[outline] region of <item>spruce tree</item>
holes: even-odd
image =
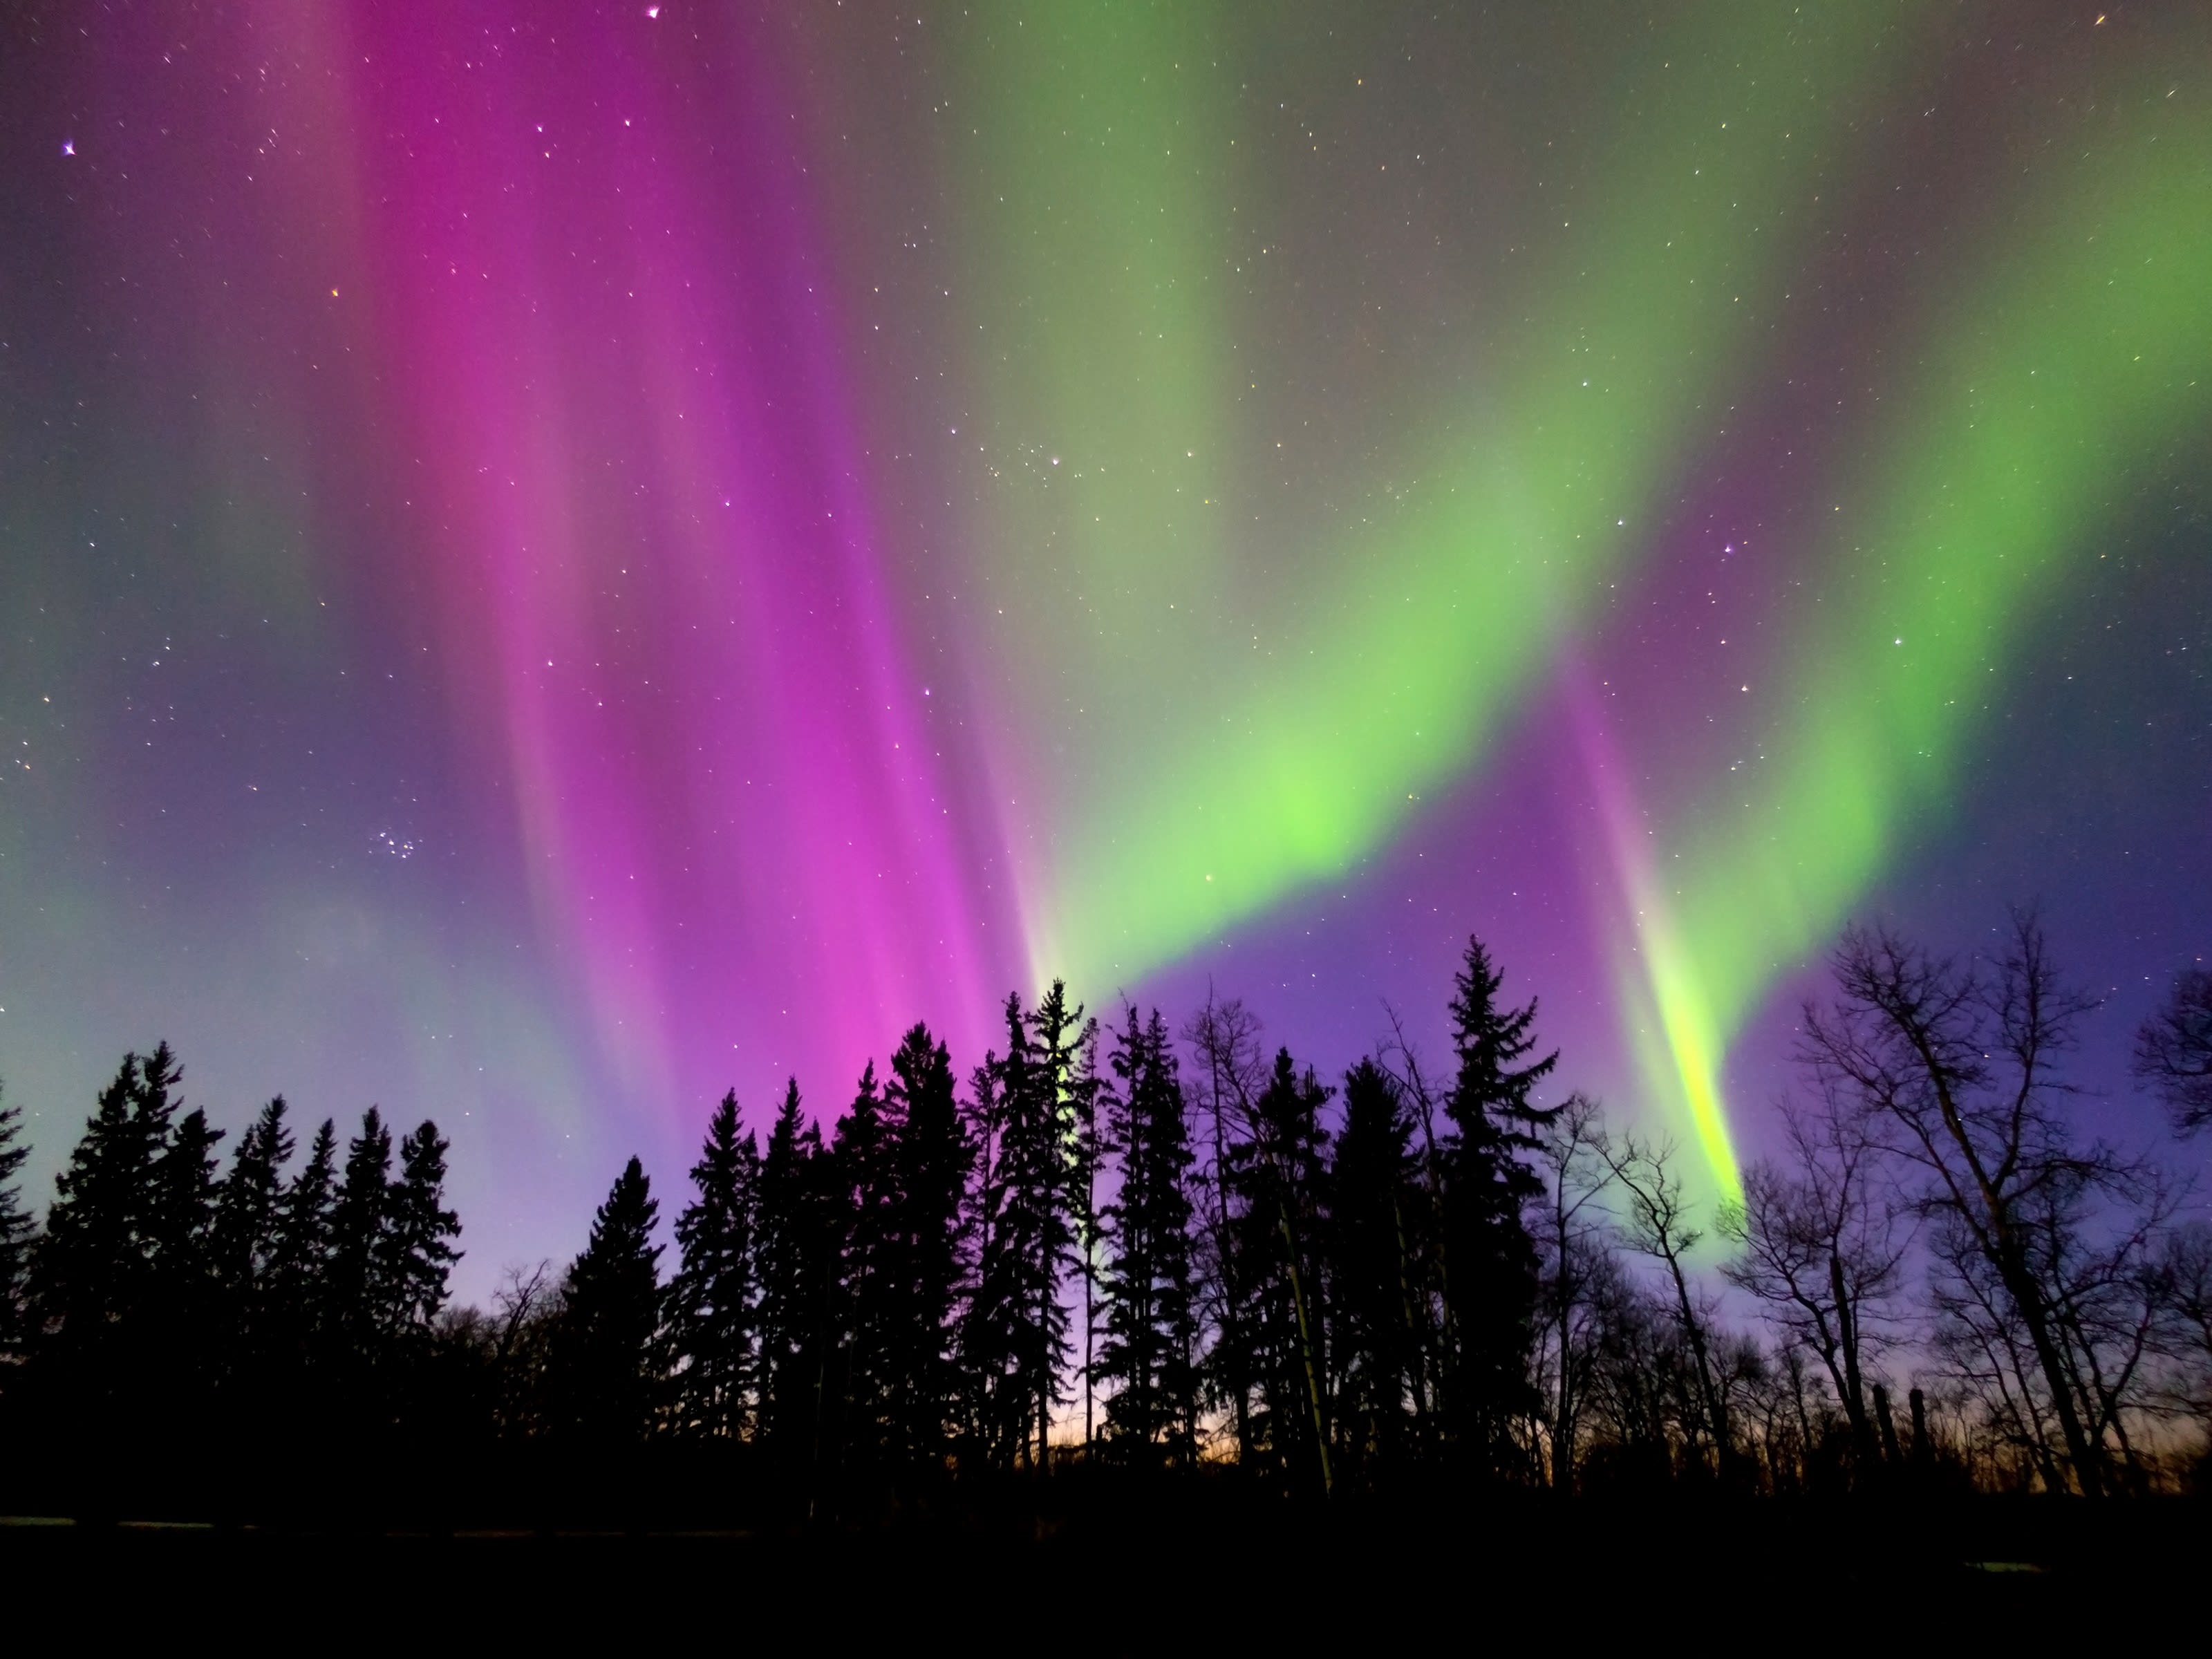
[[[97,1435],[108,1455],[129,1461],[143,1452],[133,1443],[153,1426],[161,1395],[197,1389],[204,1374],[191,1315],[200,1300],[184,1274],[204,1235],[196,1224],[192,1200],[205,1194],[191,1171],[209,1160],[214,1135],[196,1113],[182,1152],[176,1152],[174,1128],[181,1073],[166,1043],[147,1056],[127,1054],[59,1176],[45,1237],[31,1266],[33,1341],[26,1384],[51,1405],[65,1430]]]
[[[947,1048],[919,1023],[908,1031],[892,1057],[883,1099],[893,1139],[893,1180],[898,1198],[895,1224],[901,1308],[884,1367],[890,1385],[888,1425],[895,1454],[903,1461],[930,1462],[941,1459],[946,1427],[955,1414],[959,1381],[953,1352],[956,1307],[962,1277],[961,1209],[971,1152],[961,1126],[954,1073]]]
[[[361,1133],[349,1142],[343,1177],[331,1213],[331,1242],[325,1315],[329,1332],[350,1369],[365,1366],[375,1358],[380,1313],[387,1299],[383,1272],[387,1265],[392,1153],[392,1138],[378,1108],[373,1106],[363,1115]]]
[[[230,1171],[223,1179],[217,1200],[212,1240],[213,1271],[228,1307],[231,1328],[240,1337],[257,1328],[276,1250],[283,1194],[283,1172],[295,1149],[283,1097],[273,1097],[241,1135]]]
[[[974,1151],[969,1179],[963,1201],[961,1234],[971,1255],[965,1301],[958,1316],[957,1358],[964,1436],[982,1461],[997,1467],[1011,1467],[1028,1417],[1025,1403],[1015,1393],[1016,1349],[1020,1298],[1005,1224],[1009,1170],[1006,1153],[1006,1080],[1009,1067],[994,1051],[971,1073],[968,1098],[963,1104],[965,1138]],[[1011,998],[1007,1016],[1012,1047],[1021,1049],[1028,1040],[1018,1000]]]
[[[1007,1351],[995,1360],[996,1427],[1022,1459],[1039,1467],[1047,1460],[1052,1407],[1064,1398],[1060,1385],[1071,1353],[1068,1314],[1060,1293],[1077,1253],[1072,1184],[1076,1167],[1077,1093],[1083,1049],[1093,1032],[1057,980],[1026,1018],[1015,997],[1007,1003],[1009,1048],[994,1079],[1000,1118],[994,1186],[996,1284],[982,1288]]]
[[[1074,1235],[1076,1265],[1081,1285],[1081,1335],[1079,1366],[1083,1384],[1083,1443],[1087,1455],[1095,1444],[1103,1229],[1097,1188],[1104,1161],[1103,1113],[1113,1095],[1111,1079],[1099,1064],[1097,1024],[1094,1020],[1081,1033],[1066,1091],[1068,1213]]]
[[[325,1119],[316,1130],[301,1170],[285,1188],[276,1209],[270,1273],[270,1297],[267,1308],[272,1345],[288,1350],[295,1360],[306,1361],[318,1333],[332,1323],[329,1305],[330,1271],[334,1244],[337,1152],[334,1120]]]
[[[672,1349],[679,1368],[679,1421],[687,1431],[716,1437],[736,1439],[749,1431],[751,1418],[750,1398],[756,1374],[756,1221],[761,1174],[757,1138],[750,1131],[740,1135],[738,1099],[733,1090],[725,1096],[711,1117],[699,1158],[690,1171],[696,1195],[674,1224],[682,1262],[671,1291]]]
[[[1533,1131],[1547,1115],[1532,1104],[1532,1091],[1557,1067],[1557,1051],[1534,1060],[1536,1002],[1515,1009],[1498,1004],[1503,981],[1480,940],[1470,938],[1449,1009],[1457,1072],[1444,1108],[1451,1126],[1441,1151],[1443,1210],[1442,1269],[1447,1322],[1446,1425],[1462,1460],[1474,1470],[1498,1470],[1512,1459],[1511,1424],[1535,1404],[1528,1365],[1537,1286],[1537,1255],[1524,1219],[1527,1206],[1541,1192],[1541,1182],[1522,1156],[1538,1147]]]
[[[1110,1064],[1122,1087],[1106,1099],[1105,1149],[1118,1166],[1118,1191],[1101,1218],[1110,1252],[1103,1274],[1105,1338],[1097,1364],[1099,1377],[1115,1386],[1105,1407],[1111,1442],[1133,1461],[1150,1462],[1164,1453],[1185,1464],[1195,1459],[1196,1388],[1190,1175],[1194,1161],[1189,1141],[1186,1105],[1167,1029],[1157,1009],[1146,1024],[1130,1006],[1125,1030],[1116,1033]]]
[[[387,1188],[386,1224],[379,1240],[379,1260],[374,1278],[379,1293],[378,1323],[386,1340],[417,1335],[426,1331],[447,1302],[449,1272],[461,1254],[453,1244],[461,1229],[457,1213],[443,1206],[448,1142],[441,1136],[434,1121],[426,1120],[400,1142],[400,1179]]]
[[[836,1126],[830,1157],[843,1224],[838,1229],[842,1244],[833,1324],[842,1341],[840,1420],[853,1455],[869,1462],[883,1455],[896,1386],[895,1364],[905,1316],[897,1225],[899,1203],[891,1128],[871,1060],[859,1082],[852,1104]]]
[[[34,1321],[44,1331],[42,1359],[58,1391],[88,1405],[132,1376],[132,1364],[118,1346],[149,1296],[157,1197],[156,1165],[168,1145],[173,1091],[181,1076],[165,1043],[145,1059],[127,1054],[113,1080],[100,1092],[86,1131],[56,1182],[57,1194],[31,1276]]]
[[[209,1125],[204,1110],[195,1108],[176,1121],[167,1144],[155,1160],[151,1174],[153,1203],[148,1226],[148,1293],[137,1346],[142,1353],[158,1356],[174,1389],[207,1385],[222,1344],[212,1243],[216,1206],[216,1147],[224,1133]]]
[[[1259,1403],[1252,1425],[1255,1439],[1291,1486],[1325,1492],[1334,1482],[1329,1454],[1331,1404],[1327,1395],[1326,1287],[1322,1246],[1325,1237],[1325,1134],[1319,1115],[1332,1094],[1309,1068],[1301,1073],[1287,1049],[1279,1049],[1267,1085],[1253,1101],[1250,1139],[1231,1152],[1230,1179],[1240,1201],[1236,1231],[1239,1276],[1249,1291],[1243,1334],[1250,1345],[1248,1372],[1257,1382]]]
[[[639,1159],[632,1157],[595,1214],[586,1246],[573,1262],[565,1280],[565,1300],[550,1358],[556,1419],[563,1430],[585,1440],[610,1443],[635,1441],[651,1428],[659,1392],[658,1341],[660,1328],[659,1247],[651,1240],[659,1210]]]
[[[30,1148],[21,1140],[21,1109],[0,1103],[0,1362],[21,1356],[27,1329],[26,1296],[29,1253],[33,1235],[33,1218],[21,1204],[19,1176]]]
[[[153,1172],[154,1205],[149,1228],[151,1252],[165,1279],[173,1281],[208,1276],[212,1269],[212,1237],[217,1200],[216,1148],[225,1133],[210,1126],[204,1110],[196,1108],[178,1121],[169,1140],[155,1162]]]
[[[1426,1407],[1419,1222],[1425,1207],[1413,1142],[1414,1126],[1398,1082],[1370,1057],[1347,1071],[1343,1089],[1344,1118],[1329,1175],[1333,1339],[1338,1418],[1347,1445],[1362,1460],[1382,1469],[1402,1468],[1418,1450],[1419,1422]]]
[[[837,1240],[830,1221],[826,1157],[818,1127],[805,1119],[796,1079],[789,1081],[762,1158],[758,1219],[760,1375],[757,1391],[761,1436],[787,1468],[804,1466],[817,1446],[830,1359],[823,1340],[834,1285]]]

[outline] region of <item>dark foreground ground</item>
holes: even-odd
[[[1943,1630],[2047,1633],[2087,1626],[2130,1644],[2160,1627],[2198,1630],[2212,1547],[2212,1505],[2197,1499],[2087,1504],[1983,1498],[1805,1503],[1653,1498],[1561,1503],[1504,1496],[1465,1504],[1406,1502],[1300,1510],[1205,1480],[1139,1490],[1057,1478],[962,1504],[910,1508],[855,1523],[745,1527],[349,1524],[329,1516],[274,1525],[137,1517],[9,1517],[0,1523],[0,1580],[15,1631],[78,1634],[128,1627],[174,1639],[347,1649],[507,1634],[578,1638],[608,1630],[659,1645],[703,1621],[727,1627],[729,1647],[830,1644],[890,1634],[902,1649],[1030,1647],[1041,1620],[1056,1644],[1139,1651],[1212,1631],[1360,1651],[1401,1631],[1454,1651],[1509,1632],[1566,1644],[1598,1637],[1707,1650],[1906,1642]]]

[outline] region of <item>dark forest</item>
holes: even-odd
[[[2184,1217],[2188,1139],[2212,1121],[2212,975],[2185,973],[2136,1040],[2136,1082],[2161,1097],[2178,1139],[2159,1154],[2106,1145],[2078,1121],[2064,1061],[2089,1000],[2069,989],[2029,917],[1998,957],[1950,960],[1886,932],[1852,932],[1834,955],[1830,995],[1807,1008],[1784,1156],[1748,1168],[1740,1202],[1694,1198],[1674,1146],[1564,1087],[1564,1066],[1480,942],[1470,940],[1449,1003],[1452,1048],[1439,1064],[1394,1041],[1328,1082],[1232,1000],[1212,1000],[1176,1027],[1157,1009],[1092,1018],[1060,987],[1005,1006],[1005,1042],[961,1078],[944,1045],[917,1024],[821,1128],[793,1085],[759,1121],[725,1097],[679,1188],[658,1192],[635,1158],[617,1175],[572,1262],[508,1267],[489,1307],[454,1306],[446,1286],[465,1233],[443,1196],[447,1146],[434,1123],[304,1126],[275,1097],[226,1150],[166,1045],[124,1058],[40,1215],[20,1189],[20,1107],[3,1124],[5,1491],[0,1509],[112,1520],[147,1513],[236,1523],[852,1526],[1051,1504],[1233,1503],[1255,1514],[1457,1512],[1529,1499],[2089,1504],[2203,1491],[2212,1401],[2212,1232]]]

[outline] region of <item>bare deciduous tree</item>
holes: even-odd
[[[1846,1414],[1856,1465],[1863,1472],[1875,1462],[1877,1442],[1866,1398],[1866,1363],[1886,1342],[1889,1300],[1899,1290],[1906,1247],[1894,1204],[1876,1166],[1880,1151],[1869,1136],[1867,1121],[1850,1102],[1831,1090],[1812,1108],[1783,1105],[1788,1150],[1784,1162],[1758,1161],[1746,1170],[1741,1202],[1723,1206],[1716,1225],[1741,1252],[1721,1269],[1728,1279],[1760,1301],[1785,1338],[1819,1357]]]
[[[2161,1348],[2174,1368],[2164,1388],[2169,1407],[2196,1416],[2206,1429],[2212,1429],[2212,1228],[2199,1223],[2176,1230],[2165,1242],[2160,1273],[2166,1290],[2166,1316],[2161,1333]]]
[[[1550,1481],[1559,1491],[1572,1488],[1577,1436],[1589,1375],[1597,1358],[1595,1289],[1611,1247],[1607,1220],[1599,1199],[1613,1178],[1604,1155],[1604,1134],[1598,1103],[1580,1093],[1570,1097],[1546,1123],[1538,1159],[1545,1179],[1545,1194],[1532,1213],[1540,1259],[1540,1306],[1545,1324],[1534,1353],[1540,1384],[1549,1395]]]
[[[1650,1141],[1631,1131],[1615,1143],[1608,1138],[1601,1143],[1601,1154],[1622,1196],[1621,1232],[1630,1248],[1662,1265],[1673,1297],[1672,1313],[1687,1349],[1698,1410],[1692,1423],[1693,1436],[1710,1442],[1717,1473],[1730,1445],[1726,1406],[1715,1367],[1710,1305],[1692,1282],[1689,1257],[1705,1235],[1691,1222],[1691,1208],[1682,1179],[1671,1166],[1677,1150],[1671,1140]]]
[[[1249,1137],[1252,1102],[1266,1082],[1266,1064],[1260,1048],[1260,1020],[1237,1000],[1219,1000],[1209,988],[1207,1000],[1182,1031],[1194,1062],[1188,1082],[1205,1152],[1198,1174],[1199,1210],[1203,1237],[1203,1296],[1217,1338],[1214,1364],[1207,1367],[1212,1392],[1229,1407],[1240,1462],[1249,1462],[1256,1452],[1249,1401],[1252,1383],[1245,1361],[1246,1291],[1237,1275],[1228,1175],[1231,1149]]]
[[[2168,1109],[2177,1133],[2186,1135],[2212,1124],[2212,970],[2195,967],[2179,974],[2166,1004],[2138,1029],[2132,1066],[2136,1076],[2156,1089]]]
[[[1947,1279],[1938,1311],[1972,1335],[1954,1354],[1979,1350],[1987,1360],[1977,1369],[1999,1412],[2014,1417],[2024,1439],[2042,1446],[2046,1476],[2063,1484],[2058,1453],[2076,1488],[2093,1496],[2108,1488],[2108,1441],[2118,1412],[2102,1403],[2114,1383],[2073,1323],[2087,1308],[2075,1281],[2092,1219],[2139,1209],[2146,1196],[2139,1170],[2103,1144],[2081,1139],[2062,1107],[2069,1091],[2056,1069],[2093,1002],[2062,984],[2033,915],[2016,913],[2005,950],[1996,961],[1946,959],[1882,930],[1850,930],[1833,958],[1839,999],[1832,1009],[1808,1008],[1803,1056],[1823,1088],[1844,1092],[1875,1124],[1881,1145],[1909,1170],[1912,1198],[1937,1224],[1932,1248]],[[2044,1412],[2056,1420],[2056,1444],[2036,1425]]]

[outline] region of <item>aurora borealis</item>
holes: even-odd
[[[1091,1003],[1238,994],[1316,1064],[1340,1068],[1383,1028],[1385,1000],[1432,1036],[1458,947],[1480,930],[1567,1055],[1560,1076],[1696,1142],[1719,1189],[1783,1084],[1792,1009],[1839,927],[1876,913],[1957,945],[2036,898],[2120,1042],[2167,973],[2212,949],[2212,17],[2200,6],[1838,4],[799,6],[259,3],[14,11],[0,51],[0,1079],[32,1117],[71,1125],[122,1048],[168,1036],[222,1123],[282,1088],[307,1113],[439,1114],[478,1268],[548,1253],[630,1151],[671,1169],[725,1086],[759,1112],[789,1072],[823,1110],[918,1017],[979,1059],[998,999],[1060,974]]]

